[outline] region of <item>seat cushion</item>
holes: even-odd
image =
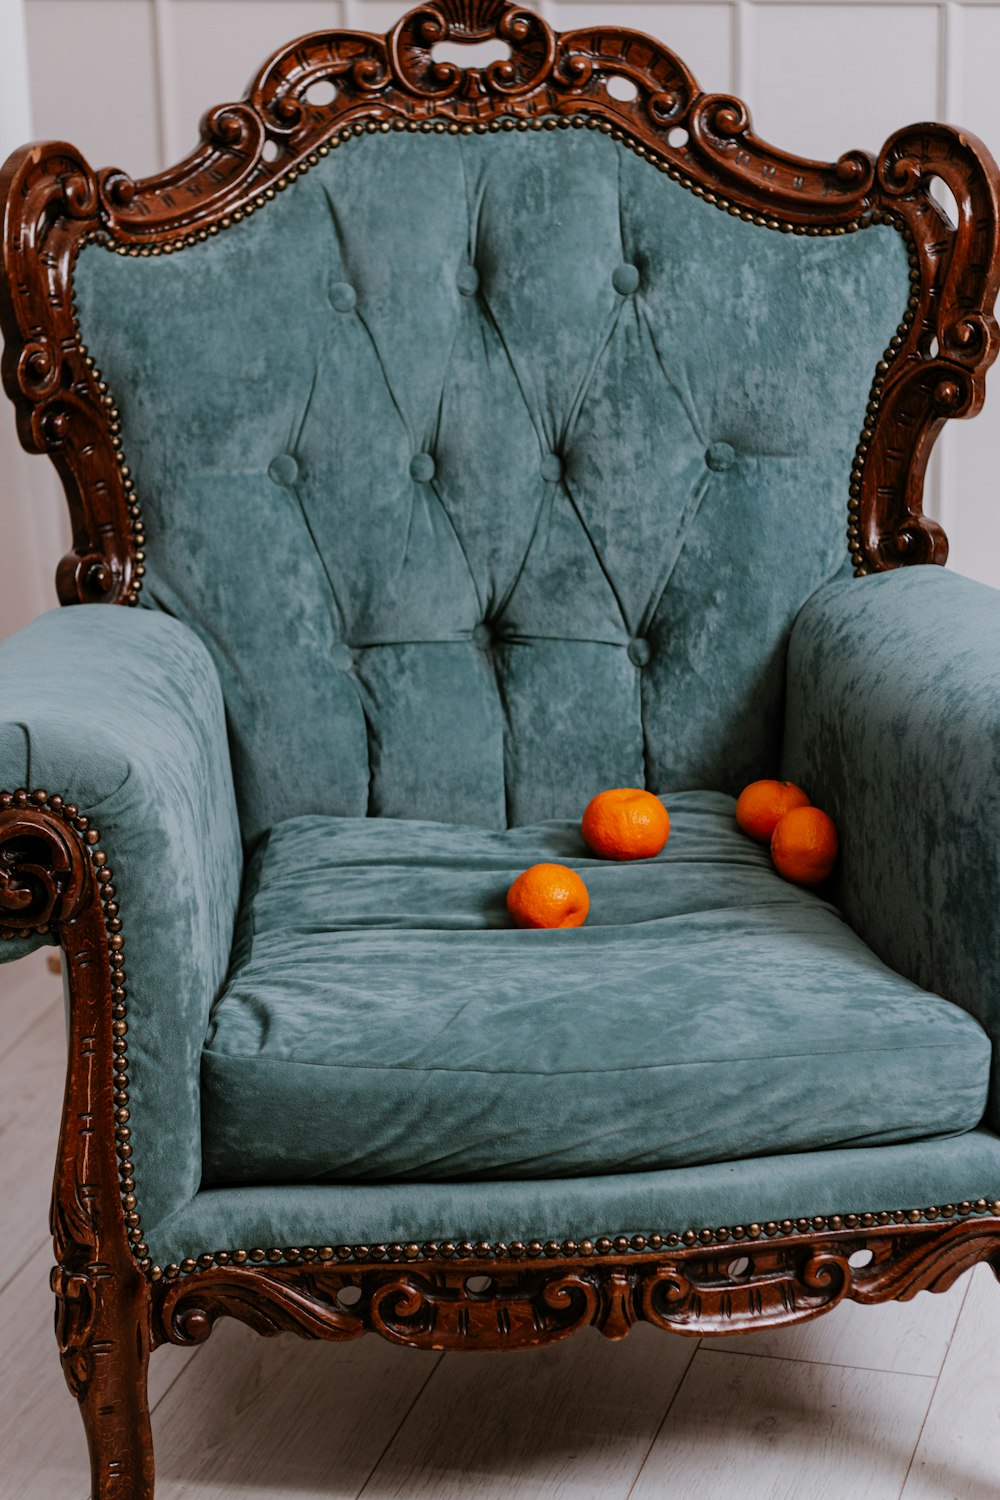
[[[991,1046],[979,1025],[957,1006],[918,988],[881,964],[828,902],[777,877],[766,851],[738,832],[728,795],[692,791],[668,798],[673,832],[661,857],[625,865],[589,858],[576,823],[558,820],[502,832],[419,821],[302,817],[277,825],[250,864],[229,981],[215,1006],[203,1058],[203,1120],[206,1182],[564,1176],[690,1165],[772,1153],[895,1142],[971,1129],[984,1113]],[[570,931],[519,931],[510,927],[503,898],[517,872],[542,859],[566,862],[581,873],[591,893],[588,925]]]

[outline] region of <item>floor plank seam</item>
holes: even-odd
[[[6,1292],[26,1268],[34,1257],[44,1250],[50,1242],[46,1235],[42,1240],[36,1243],[28,1255],[0,1285],[0,1300]]]
[[[156,1413],[174,1387],[187,1373],[193,1367],[198,1356],[204,1347],[204,1345],[191,1351],[190,1357],[176,1373],[150,1407],[151,1414]],[[155,1358],[155,1350],[152,1357]]]
[[[30,1036],[41,1024],[48,1020],[51,1012],[62,1008],[64,1003],[61,996],[54,996],[50,1001],[40,1000],[37,1014],[24,1028],[8,1040],[5,1046],[0,1052],[0,1064],[5,1063],[8,1059]]]
[[[964,1292],[959,1310],[946,1343],[944,1354],[935,1377],[932,1391],[918,1431],[911,1455],[905,1471],[897,1500],[903,1500],[917,1454],[919,1450],[943,1372],[945,1368],[969,1295],[975,1270],[966,1275]]]
[[[689,1374],[697,1354],[706,1341],[702,1339],[696,1339],[683,1374],[677,1382],[661,1419],[645,1452],[624,1500],[631,1500],[652,1452],[657,1443],[671,1411]]]
[[[768,1359],[778,1362],[808,1365],[862,1372],[910,1377],[936,1381],[939,1375],[932,1375],[919,1371],[893,1369],[878,1365],[846,1363],[836,1360],[779,1354],[771,1351],[743,1350],[724,1346],[720,1348],[721,1341],[713,1340],[710,1345],[708,1341],[702,1341],[706,1346],[706,1353],[737,1355],[745,1358]]]
[[[416,1392],[412,1400],[401,1417],[395,1429],[388,1438],[360,1488],[356,1493],[355,1500],[362,1500],[364,1492],[368,1487],[393,1443],[405,1425],[414,1409],[443,1362],[446,1356],[441,1354]]]
[[[23,1030],[17,1033],[0,1052],[0,1065],[5,1064],[21,1046],[25,1044],[36,1030],[42,1025],[49,1020],[51,1014],[57,1010],[61,1010],[63,1005],[62,997],[55,997],[47,1003],[43,1002],[41,1008],[35,1018],[28,1023]]]

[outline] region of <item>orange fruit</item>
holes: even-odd
[[[506,899],[507,909],[515,925],[521,928],[569,928],[582,926],[588,914],[590,903],[588,891],[582,879],[571,869],[561,864],[539,863],[522,872],[509,887]]]
[[[761,842],[770,840],[777,824],[782,817],[793,809],[809,806],[809,799],[805,792],[792,783],[773,780],[760,780],[746,786],[737,800],[735,813],[738,826],[751,837]]]
[[[670,832],[670,818],[661,801],[649,791],[633,788],[617,788],[600,792],[591,799],[583,815],[580,829],[584,840],[593,853],[601,857],[620,860],[644,859],[657,855],[664,847]]]
[[[771,841],[771,854],[778,872],[787,880],[807,886],[818,885],[831,873],[838,854],[838,837],[833,820],[824,812],[812,805],[794,808],[780,819],[774,830]]]

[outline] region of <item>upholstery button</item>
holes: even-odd
[[[348,671],[353,667],[354,661],[353,653],[348,645],[343,642],[336,642],[332,648],[330,654],[330,660],[337,669],[344,671]]]
[[[558,481],[563,476],[563,462],[560,456],[554,452],[549,452],[542,457],[540,468],[541,475],[548,482]]]
[[[612,283],[615,290],[623,296],[631,295],[638,289],[640,278],[639,269],[632,263],[623,263],[615,268],[612,274]]]
[[[355,289],[348,282],[332,282],[329,288],[329,299],[332,306],[335,310],[344,313],[350,312],[355,308],[357,301],[357,295]]]
[[[469,262],[459,267],[456,277],[456,283],[461,294],[465,296],[473,296],[479,289],[479,274],[477,268]]]
[[[736,460],[736,453],[734,449],[729,443],[722,441],[710,443],[705,455],[705,461],[708,467],[714,471],[721,472],[728,470]]]
[[[278,484],[287,486],[295,482],[299,474],[299,466],[293,454],[284,453],[276,456],[271,462],[268,469],[268,474],[272,481]]]
[[[433,457],[428,452],[417,452],[411,459],[409,467],[410,476],[415,482],[422,483],[430,482],[435,477],[436,467]]]
[[[492,643],[492,633],[488,625],[481,622],[476,624],[472,631],[471,637],[474,644],[481,650],[488,650]]]
[[[645,638],[637,637],[630,640],[627,649],[627,654],[631,662],[637,667],[642,667],[648,664],[652,655],[650,644]]]

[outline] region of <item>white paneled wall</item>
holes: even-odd
[[[55,602],[53,578],[57,559],[66,548],[68,534],[55,475],[46,459],[26,457],[19,447],[14,428],[12,410],[0,392],[0,639]],[[0,163],[31,131],[31,122],[24,15],[19,0],[0,0]]]
[[[829,159],[856,145],[875,150],[893,129],[919,119],[943,119],[976,130],[1000,157],[1000,0],[539,0],[550,23],[563,31],[607,19],[655,34],[682,56],[707,91],[735,91],[748,101],[758,133],[789,151]],[[134,175],[147,174],[176,160],[194,144],[199,117],[213,104],[239,97],[258,66],[271,51],[303,31],[338,26],[382,32],[406,9],[404,0],[174,0],[20,0],[25,14],[34,135],[70,137],[98,165],[117,164]],[[996,372],[986,414],[972,423],[952,423],[937,451],[928,487],[927,508],[941,519],[952,541],[951,567],[1000,587],[1000,376]]]

